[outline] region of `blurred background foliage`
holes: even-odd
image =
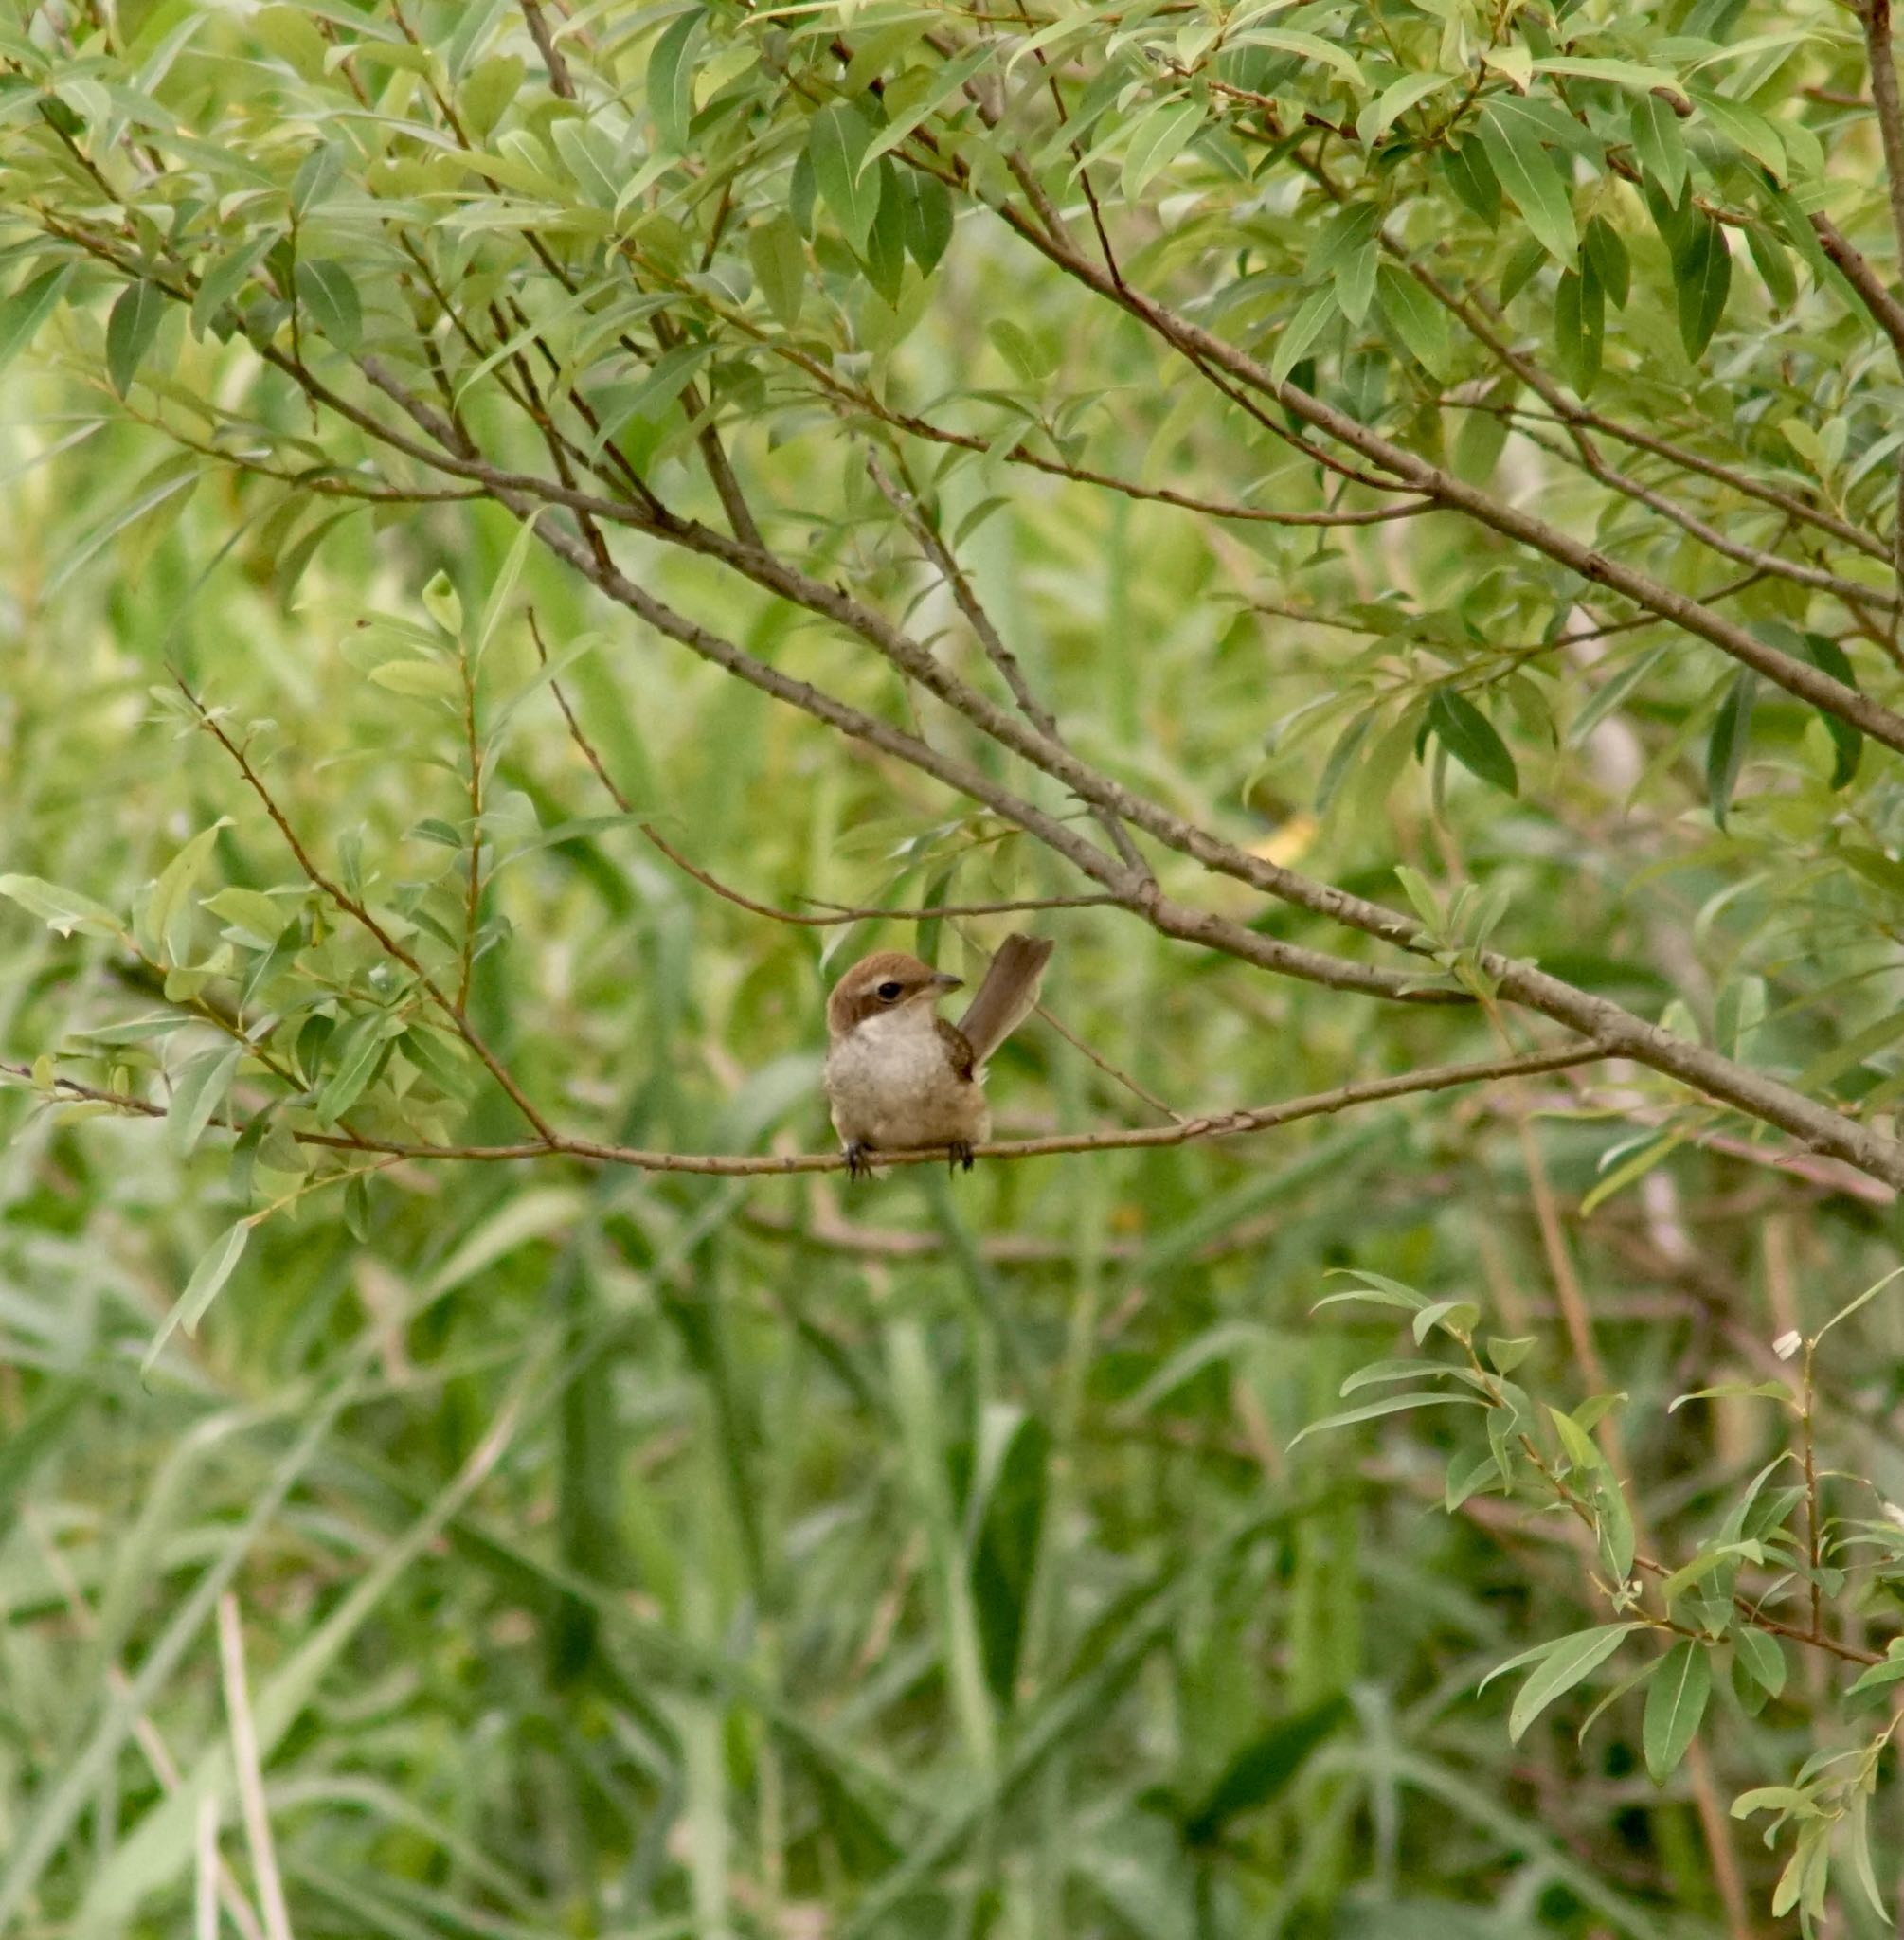
[[[1482,1442],[1452,1410],[1392,1416],[1291,1446],[1357,1369],[1416,1344],[1379,1309],[1314,1314],[1336,1268],[1362,1268],[1479,1313],[1463,1325],[1521,1342],[1514,1378],[1543,1407],[1623,1400],[1610,1448],[1632,1522],[1670,1570],[1795,1445],[1775,1406],[1748,1394],[1667,1410],[1687,1391],[1787,1380],[1778,1337],[1815,1335],[1895,1260],[1894,1191],[1630,1067],[1366,1107],[1241,1141],[839,1177],[671,1177],[566,1159],[403,1163],[345,1188],[350,1158],[234,1141],[208,1118],[276,1096],[283,1126],[365,1122],[458,1144],[522,1136],[516,1108],[440,1031],[413,1061],[348,1034],[396,1001],[392,965],[312,890],[232,763],[172,683],[241,740],[291,826],[454,979],[466,950],[468,1018],[566,1134],[669,1152],[817,1151],[825,990],[861,948],[906,945],[969,973],[1025,918],[790,925],[722,899],[655,844],[763,903],[806,910],[1067,895],[1082,884],[1015,827],[694,658],[601,597],[494,502],[353,502],[376,446],[302,399],[260,344],[345,384],[366,345],[420,371],[434,341],[490,451],[542,456],[466,342],[415,321],[418,261],[500,317],[512,296],[546,320],[609,443],[674,506],[718,524],[683,393],[698,376],[777,551],[988,676],[958,611],[866,467],[903,462],[1033,685],[1085,758],[1256,854],[1398,907],[1397,871],[1485,890],[1497,946],[1885,1129],[1900,1089],[1896,756],[1552,560],[1443,510],[1364,527],[1215,517],[1062,475],[1096,470],[1234,506],[1313,512],[1382,504],[1222,401],[1151,336],[1019,242],[979,204],[1020,133],[1083,235],[1069,139],[1101,180],[1122,271],[1350,415],[1878,696],[1895,694],[1899,403],[1890,346],[1807,237],[1814,207],[1892,258],[1862,46],[1846,15],[1773,5],[1083,9],[550,9],[584,111],[546,81],[541,9],[12,9],[1,353],[0,866],[70,899],[0,905],[0,1930],[34,1933],[1332,1936],[1768,1934],[1790,1846],[1769,1852],[1731,1802],[1836,1753],[1887,1779],[1877,1714],[1845,1710],[1895,1628],[1900,1324],[1881,1293],[1819,1346],[1816,1569],[1837,1650],[1787,1646],[1758,1691],[1729,1674],[1662,1761],[1640,1696],[1565,1691],[1509,1743],[1510,1685],[1475,1686],[1512,1655],[1608,1618],[1607,1571],[1558,1517],[1485,1487],[1443,1509]],[[1158,934],[1123,908],[1052,909],[1054,1016],[1143,1091],[1194,1115],[1501,1050],[1492,1007],[1429,1007],[1273,977]],[[1087,826],[1077,803],[925,698],[860,640],[705,557],[617,534],[616,557],[645,586],[744,647]],[[973,199],[914,209],[897,266],[810,124],[832,112],[777,76],[933,99]],[[1378,260],[1368,214],[1433,260],[1562,399],[1697,454],[1644,473],[1707,540],[1579,459],[1552,398]],[[991,1091],[1003,1137],[1159,1123],[1159,1112],[1046,1024],[1000,1054]],[[1041,26],[1075,122],[1039,127],[1040,88],[1017,86],[1004,135],[936,90],[976,47],[998,68]],[[1263,934],[1340,947],[1316,919],[1158,851],[1172,892]],[[71,239],[122,233],[145,271],[242,264],[192,326]],[[1893,1931],[1852,1874],[1808,1888],[1810,1923],[1834,1935]],[[1558,94],[1592,139],[1555,168],[1510,104]],[[591,773],[538,663],[528,608],[631,815]],[[217,1014],[269,1015],[297,1077],[231,1054]],[[151,145],[152,208],[84,174]],[[526,234],[602,279],[567,314]],[[1871,1807],[1876,1890],[1895,1899],[1895,1791]],[[492,138],[491,176],[391,127]],[[472,817],[462,667],[492,753]],[[295,922],[263,972],[260,893]],[[171,1108],[169,1123],[75,1094],[83,1086]],[[457,930],[480,825],[479,930]],[[669,328],[622,362],[609,326]]]

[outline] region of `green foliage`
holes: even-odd
[[[272,1927],[261,1823],[298,1933],[668,1933],[1686,1936],[1737,1930],[1733,1879],[1760,1913],[1866,1940],[1898,1892],[1891,1729],[1904,1547],[1892,1501],[1904,846],[1896,550],[1904,312],[1859,21],[1813,0],[1534,6],[821,6],[10,4],[0,11],[0,1927],[141,1934]],[[1097,1148],[847,1187],[791,1162],[830,1145],[817,1091],[825,987],[861,949],[904,945],[969,972],[1019,923],[1057,937],[1050,1009],[1002,1050],[990,1081],[1002,1138],[1092,1135]],[[1560,1027],[1599,1031],[1596,1063],[1213,1137],[1233,1111],[1516,1049]],[[1727,1801],[1769,1838],[1715,1852]],[[1036,913],[878,915],[1054,898]]]

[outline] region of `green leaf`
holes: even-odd
[[[1376,273],[1376,289],[1381,314],[1410,353],[1439,383],[1447,383],[1454,374],[1445,311],[1412,277],[1388,263],[1382,263]]]
[[[1290,371],[1307,353],[1327,324],[1338,314],[1334,288],[1330,287],[1314,292],[1299,309],[1279,336],[1270,365],[1271,380],[1280,386],[1288,380]]]
[[[1765,225],[1754,222],[1746,226],[1748,247],[1775,310],[1787,310],[1796,302],[1798,295],[1797,279],[1786,248]]]
[[[334,1125],[359,1099],[378,1070],[391,1038],[404,1029],[402,1019],[375,1012],[353,1019],[333,1040],[332,1051],[337,1062],[319,1092],[314,1105],[316,1115],[327,1125]]]
[[[1711,1689],[1711,1666],[1708,1647],[1685,1638],[1673,1646],[1648,1689],[1643,1722],[1643,1746],[1647,1769],[1656,1784],[1663,1784],[1683,1759],[1701,1720]]]
[[[296,265],[296,287],[299,298],[316,328],[327,340],[345,352],[354,351],[361,345],[363,322],[361,303],[355,283],[344,265],[332,260],[310,260],[300,258]]]
[[[1538,239],[1528,237],[1513,253],[1503,270],[1499,299],[1503,307],[1511,303],[1548,261],[1548,253]]]
[[[1508,1729],[1511,1740],[1518,1742],[1534,1720],[1555,1700],[1579,1684],[1609,1658],[1638,1624],[1626,1622],[1595,1626],[1550,1641],[1500,1665],[1482,1680],[1482,1689],[1493,1679],[1530,1662],[1536,1664],[1511,1707]]]
[[[1438,1326],[1458,1341],[1464,1341],[1479,1319],[1480,1310],[1474,1302],[1459,1300],[1446,1300],[1430,1303],[1419,1311],[1410,1325],[1416,1345],[1424,1343],[1429,1332]]]
[[[1721,225],[1696,209],[1691,215],[1687,244],[1674,263],[1680,338],[1689,360],[1697,361],[1704,352],[1723,314],[1731,284],[1732,259]]]
[[[522,524],[489,591],[477,620],[470,650],[471,668],[479,666],[493,642],[519,582],[535,537],[540,512],[531,512]]]
[[[1487,158],[1482,143],[1469,140],[1458,146],[1447,146],[1442,153],[1441,169],[1459,199],[1491,229],[1498,225],[1502,202],[1501,185]]]
[[[426,582],[421,592],[421,602],[431,618],[443,631],[453,636],[460,634],[462,624],[462,610],[459,596],[446,572],[440,568]]]
[[[125,934],[125,925],[108,907],[82,894],[37,877],[21,874],[0,875],[0,896],[11,901],[64,937],[77,932],[117,939]]]
[[[1687,90],[1705,118],[1734,146],[1782,182],[1788,179],[1789,164],[1786,144],[1774,123],[1743,103],[1693,84]]]
[[[1396,119],[1418,102],[1452,84],[1457,77],[1437,72],[1407,75],[1389,85],[1379,97],[1363,108],[1356,120],[1356,133],[1363,144],[1372,146],[1378,142]]]
[[[1650,93],[1633,101],[1629,117],[1634,149],[1644,169],[1657,181],[1672,204],[1680,202],[1689,179],[1690,158],[1679,127],[1679,118],[1667,101]]]
[[[322,202],[340,178],[343,171],[343,157],[339,149],[332,143],[322,141],[306,154],[294,176],[289,197],[292,213],[300,222],[313,207]]]
[[[188,1063],[175,1082],[167,1113],[166,1130],[173,1151],[182,1157],[191,1154],[213,1116],[220,1110],[246,1046],[235,1041],[208,1048]]]
[[[665,147],[677,153],[685,150],[692,110],[693,50],[705,25],[705,13],[698,6],[673,22],[658,38],[650,56],[646,77],[646,92],[649,109]]]
[[[1777,1698],[1785,1687],[1787,1665],[1783,1650],[1776,1638],[1749,1625],[1741,1624],[1732,1639],[1735,1662],[1755,1685],[1769,1698]]]
[[[757,283],[777,321],[790,330],[798,323],[804,297],[807,266],[804,244],[798,226],[787,214],[777,213],[748,232],[749,259]]]
[[[1434,691],[1428,710],[1428,726],[1449,753],[1480,780],[1510,796],[1518,795],[1518,772],[1513,757],[1487,717],[1463,695],[1445,686]]]
[[[637,420],[656,424],[714,352],[715,345],[710,340],[679,343],[657,359],[638,381],[603,396],[601,402],[601,424],[590,444],[592,456]]]
[[[1708,799],[1715,821],[1723,828],[1748,745],[1751,721],[1759,675],[1751,668],[1741,668],[1732,682],[1714,724],[1707,750],[1706,772]]]
[[[0,302],[0,370],[31,343],[44,322],[60,301],[72,274],[71,265],[60,265],[33,276]]]
[[[1575,1471],[1583,1473],[1597,1472],[1604,1464],[1604,1457],[1591,1440],[1588,1428],[1568,1413],[1549,1404],[1548,1410],[1568,1460]]]
[[[1205,109],[1194,100],[1152,109],[1135,123],[1126,147],[1121,175],[1121,189],[1127,203],[1137,203],[1152,180],[1180,154],[1204,125]]]
[[[1510,1374],[1524,1362],[1538,1343],[1536,1336],[1505,1338],[1489,1336],[1485,1343],[1487,1358],[1495,1370],[1501,1374]]]
[[[1571,270],[1560,275],[1555,289],[1554,332],[1556,353],[1563,371],[1577,393],[1583,397],[1590,393],[1601,372],[1604,346],[1604,304],[1599,278],[1590,262],[1584,275]]]
[[[1502,188],[1515,202],[1530,230],[1553,258],[1570,266],[1578,249],[1579,241],[1572,207],[1571,186],[1555,161],[1538,138],[1536,126],[1520,115],[1505,115],[1500,102],[1491,101],[1482,110],[1479,124],[1482,144]]]
[[[1594,1469],[1589,1488],[1590,1501],[1594,1513],[1599,1554],[1604,1567],[1614,1580],[1623,1584],[1631,1578],[1635,1550],[1635,1534],[1626,1496],[1610,1467],[1603,1465]]]
[[[1841,790],[1856,777],[1860,763],[1864,738],[1860,730],[1839,715],[1821,709],[1818,715],[1834,745],[1835,757],[1829,786],[1834,791]],[[1854,667],[1841,646],[1828,636],[1807,631],[1801,636],[1805,654],[1823,672],[1853,690],[1859,687]]]
[[[142,278],[128,285],[115,301],[108,318],[106,336],[106,365],[112,386],[122,399],[127,396],[139,366],[152,346],[162,320],[167,299],[157,283]]]
[[[1292,1438],[1287,1446],[1292,1448],[1312,1434],[1423,1407],[1445,1405],[1485,1406],[1477,1396],[1422,1392],[1392,1396],[1329,1416],[1310,1424]]]
[[[182,965],[189,957],[192,909],[189,899],[208,864],[219,832],[228,824],[228,817],[221,819],[189,839],[158,877],[140,913],[139,929],[152,949],[169,965]]]
[[[898,171],[898,190],[903,213],[906,246],[923,275],[929,277],[947,249],[954,234],[955,217],[951,194],[945,185],[935,177],[911,168]]]
[[[1856,1698],[1877,1690],[1884,1689],[1904,1680],[1904,1652],[1899,1652],[1895,1642],[1891,1653],[1880,1662],[1865,1669],[1845,1694],[1849,1698]]]
[[[241,1260],[252,1230],[249,1218],[237,1220],[200,1258],[183,1293],[147,1348],[140,1366],[141,1378],[150,1374],[174,1330],[182,1326],[189,1336],[195,1335],[200,1320]]]
[[[1378,260],[1377,243],[1373,239],[1351,255],[1332,278],[1338,307],[1350,323],[1358,327],[1363,323],[1374,296]]]
[[[815,116],[809,125],[805,153],[812,163],[819,194],[855,252],[863,256],[881,195],[883,174],[876,168],[862,174],[859,165],[875,132],[865,117],[848,101],[836,101]]]
[[[881,158],[876,166],[879,182],[878,207],[867,239],[866,262],[870,281],[889,308],[897,309],[903,286],[906,254],[904,211],[900,200],[898,170],[889,158]]]
[[[1337,1694],[1273,1724],[1233,1755],[1199,1804],[1184,1816],[1183,1836],[1193,1849],[1216,1844],[1232,1820],[1244,1813],[1266,1805],[1284,1792],[1315,1751],[1354,1715],[1349,1699]]]
[[[1604,215],[1596,214],[1590,219],[1584,234],[1583,246],[1585,259],[1597,276],[1605,296],[1619,309],[1625,309],[1630,291],[1630,259],[1624,240]]]

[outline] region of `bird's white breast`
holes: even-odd
[[[989,1117],[979,1084],[958,1077],[930,1011],[919,1005],[866,1018],[833,1046],[824,1070],[834,1124],[843,1141],[883,1149],[982,1141],[989,1132]]]

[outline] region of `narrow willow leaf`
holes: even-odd
[[[1764,224],[1751,223],[1746,227],[1748,247],[1775,310],[1787,310],[1797,301],[1798,290],[1797,279],[1786,248]]]
[[[1679,203],[1689,179],[1690,160],[1674,111],[1667,101],[1650,93],[1633,102],[1629,115],[1634,148],[1644,169],[1659,183],[1672,204]]]
[[[1381,314],[1410,352],[1437,382],[1446,383],[1453,375],[1446,312],[1410,275],[1384,262],[1377,271],[1376,286]]]
[[[1647,1769],[1656,1784],[1663,1784],[1683,1759],[1701,1720],[1711,1689],[1711,1667],[1708,1647],[1685,1638],[1672,1647],[1648,1690],[1643,1721],[1643,1746]]]
[[[1689,359],[1697,361],[1704,352],[1723,314],[1731,285],[1732,259],[1722,225],[1697,210],[1692,217],[1687,246],[1676,255],[1674,265],[1681,342]]]
[[[1749,742],[1750,727],[1758,678],[1755,670],[1742,667],[1733,680],[1714,724],[1707,750],[1706,775],[1709,804],[1715,822],[1723,829]]]
[[[251,1233],[252,1222],[246,1217],[234,1223],[201,1257],[183,1293],[149,1345],[141,1362],[141,1378],[149,1374],[173,1332],[182,1326],[189,1335],[195,1335],[200,1320],[241,1260]]]
[[[1459,763],[1481,780],[1509,796],[1518,795],[1518,771],[1513,757],[1490,721],[1464,696],[1446,687],[1435,690],[1428,710],[1428,727]]]
[[[1820,709],[1820,718],[1835,747],[1834,766],[1829,785],[1834,792],[1842,789],[1855,778],[1860,765],[1864,738],[1861,731],[1840,715]],[[1807,631],[1801,636],[1804,652],[1821,671],[1854,690],[1858,685],[1855,670],[1841,645],[1827,635]]]
[[[0,370],[4,368],[31,343],[43,323],[61,300],[73,271],[67,264],[39,273],[0,301]]]
[[[930,276],[951,242],[956,219],[949,189],[936,178],[910,168],[898,171],[898,189],[902,210],[906,246],[923,276]]]
[[[361,345],[363,327],[362,306],[356,285],[348,268],[334,260],[299,259],[296,267],[296,288],[301,302],[320,334],[343,351],[353,351]]]
[[[1478,140],[1444,148],[1441,160],[1442,171],[1460,200],[1491,229],[1498,225],[1502,204],[1501,187],[1483,148]]]
[[[1392,1396],[1329,1416],[1308,1425],[1290,1440],[1288,1446],[1292,1448],[1312,1434],[1419,1408],[1445,1405],[1484,1406],[1477,1396],[1430,1392],[1415,1392]]]
[[[0,875],[0,896],[9,899],[64,937],[77,932],[112,938],[123,935],[125,926],[108,907],[82,894],[37,877],[21,874]]]
[[[1136,123],[1126,148],[1119,185],[1127,202],[1136,203],[1155,177],[1175,161],[1200,130],[1204,121],[1204,109],[1197,102],[1188,101],[1152,110]]]
[[[664,144],[677,153],[685,148],[692,111],[693,51],[705,26],[705,13],[697,6],[673,22],[658,38],[648,61],[646,89],[649,110]]]
[[[798,323],[804,299],[806,277],[805,247],[797,225],[785,213],[777,213],[748,232],[749,260],[758,285],[776,319],[789,330]]]
[[[166,1130],[172,1149],[182,1157],[191,1153],[211,1120],[223,1105],[245,1046],[236,1041],[207,1049],[187,1064],[174,1085],[166,1118]]]
[[[109,379],[118,395],[124,399],[160,327],[167,299],[157,283],[142,278],[128,285],[114,303],[108,318],[106,337],[106,362]]]
[[[874,168],[862,173],[859,166],[873,135],[872,126],[857,109],[846,101],[836,101],[815,116],[809,125],[806,153],[811,161],[818,193],[856,253],[864,253],[882,190],[882,171]]]
[[[1362,110],[1356,120],[1356,133],[1363,144],[1372,146],[1379,141],[1395,120],[1414,105],[1452,84],[1456,77],[1436,72],[1406,76],[1391,84],[1381,95]]]
[[[1570,186],[1556,162],[1538,139],[1535,127],[1520,116],[1504,116],[1499,104],[1491,103],[1482,111],[1479,124],[1481,140],[1500,184],[1516,204],[1530,230],[1550,255],[1570,266],[1578,249],[1579,239],[1572,213]]]
[[[1272,380],[1279,385],[1286,382],[1292,369],[1307,353],[1327,324],[1338,314],[1335,292],[1332,287],[1316,291],[1308,297],[1283,330],[1275,348],[1270,366]]]
[[[1742,1624],[1733,1638],[1734,1661],[1751,1680],[1767,1697],[1775,1698],[1783,1691],[1787,1675],[1786,1659],[1777,1639],[1764,1631]]]
[[[1615,1652],[1626,1636],[1639,1626],[1632,1623],[1617,1623],[1570,1634],[1543,1646],[1536,1665],[1519,1690],[1511,1708],[1508,1726],[1510,1739],[1518,1743],[1530,1724],[1550,1705],[1588,1678]],[[1512,1661],[1490,1676],[1511,1667]]]
[[[1588,223],[1583,241],[1584,259],[1594,268],[1606,296],[1619,309],[1625,309],[1630,291],[1630,259],[1624,240],[1604,215],[1595,214]]]

